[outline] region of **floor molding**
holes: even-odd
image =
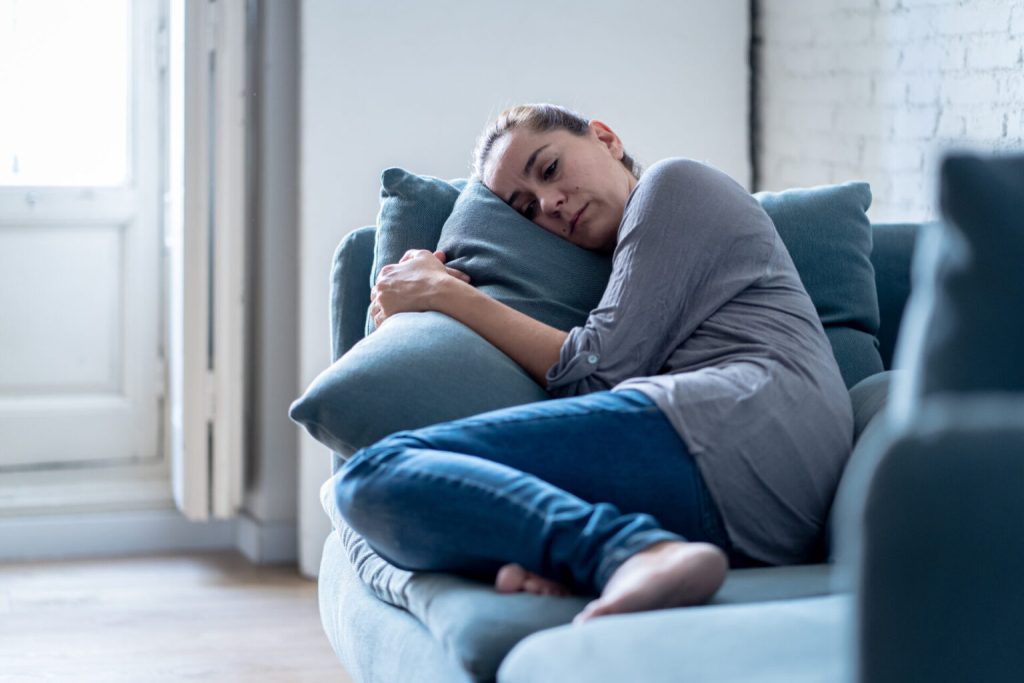
[[[190,522],[174,509],[163,510],[111,511],[0,517],[0,561],[8,561],[150,554],[170,551],[232,549],[237,547],[237,520],[219,520],[207,522]]]
[[[295,563],[298,557],[298,545],[296,524],[295,520],[277,521],[260,521],[242,511],[237,518],[237,546],[240,552],[254,564],[266,564]]]

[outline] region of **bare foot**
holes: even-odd
[[[627,559],[612,575],[599,598],[589,603],[572,621],[575,626],[595,617],[604,615],[701,604],[711,598],[724,581],[729,566],[725,552],[712,544],[698,542],[663,541],[646,548]]]
[[[523,591],[535,594],[565,596],[569,595],[570,591],[562,585],[555,581],[541,576],[527,570],[521,566],[513,563],[505,565],[499,570],[495,582],[496,591],[504,593],[509,593]]]

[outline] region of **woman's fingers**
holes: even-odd
[[[432,253],[428,250],[422,249],[412,249],[406,251],[398,263],[402,263],[420,254]],[[437,251],[432,254],[444,263],[444,252]],[[439,253],[442,256],[438,256]]]
[[[458,278],[468,283],[470,282],[470,278],[467,274],[453,268],[446,267],[446,272],[450,275],[454,277]]]

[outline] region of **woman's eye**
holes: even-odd
[[[524,207],[523,215],[529,219],[532,219],[535,211],[536,201],[532,201]]]
[[[559,161],[555,160],[545,170],[543,176],[544,179],[548,179],[555,172],[558,162]]]

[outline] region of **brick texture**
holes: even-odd
[[[757,0],[757,124],[755,132],[757,189],[776,190],[858,180],[871,182],[874,200],[869,214],[873,221],[929,220],[938,216],[936,172],[944,153],[952,148],[996,153],[1024,150],[1024,0]]]

